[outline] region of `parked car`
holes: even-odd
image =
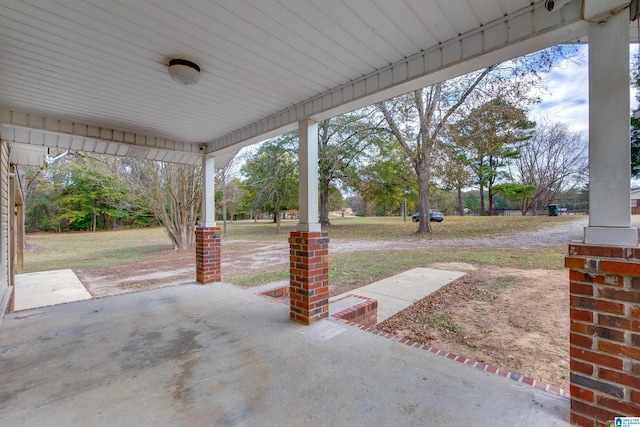
[[[442,213],[439,210],[435,209],[430,209],[429,214],[430,221],[441,222],[442,222],[444,218]],[[418,212],[412,216],[412,221],[414,222],[418,222],[420,213]]]

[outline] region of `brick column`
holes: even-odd
[[[565,266],[570,269],[570,307],[571,329],[570,335],[571,405],[571,423],[580,426],[604,426],[607,421],[619,416],[640,416],[640,248],[615,247],[584,244],[570,244]]]
[[[296,231],[291,233],[289,238],[290,248],[290,318],[306,325],[328,317],[329,313],[328,262],[328,233]]]
[[[220,227],[198,227],[195,232],[196,238],[196,281],[202,284],[206,284],[221,281],[220,255],[221,249],[221,231]]]

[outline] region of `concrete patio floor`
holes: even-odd
[[[98,426],[105,425],[136,426],[267,426],[285,425],[330,426],[567,426],[570,400],[512,380],[490,374],[330,319],[306,328],[288,320],[288,306],[226,284],[207,285],[189,284],[8,314],[0,325],[0,419],[3,425],[38,426]]]
[[[19,274],[15,276],[14,311],[23,310],[52,305],[91,299],[91,295],[76,275],[71,269],[56,270]]]

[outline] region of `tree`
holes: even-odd
[[[497,65],[491,66],[455,79],[440,83],[388,101],[377,104],[386,122],[386,130],[394,136],[410,158],[417,177],[420,209],[419,233],[432,232],[428,218],[429,202],[429,187],[432,153],[436,144],[442,142],[444,130],[446,126],[467,116],[470,111],[488,100],[499,98],[518,107],[531,102],[527,95],[533,87],[541,82],[540,73],[547,71],[557,62],[576,50],[566,46],[556,46]]]
[[[446,101],[450,98],[442,93],[446,87],[442,82],[425,89],[419,89],[410,94],[401,96],[391,101],[382,102],[377,105],[385,120],[387,126],[386,130],[396,139],[411,162],[417,178],[419,203],[419,222],[418,233],[432,232],[429,217],[429,187],[431,167],[431,157],[435,144],[439,139],[444,126],[450,117],[464,101],[482,79],[484,75],[480,75],[473,81],[468,89],[452,105],[448,106]]]
[[[37,167],[16,165],[16,170],[23,184],[21,187],[23,200],[25,200],[24,219],[24,232],[45,231],[62,231],[63,221],[59,218],[63,213],[60,206],[59,200],[64,188],[64,183],[66,179],[68,164],[73,161],[73,156],[68,157],[69,149],[59,153],[54,149],[50,149],[51,154],[58,154],[53,156],[47,156],[47,161],[42,165]],[[26,246],[27,238],[23,235],[23,240]]]
[[[451,213],[458,210],[458,203],[456,194],[451,192],[449,189],[444,189],[440,187],[433,183],[430,193],[431,195],[432,206],[438,209],[444,213]]]
[[[82,153],[76,153],[74,161],[70,163],[65,181],[65,186],[59,201],[64,212],[59,218],[68,221],[72,229],[89,229],[94,232],[100,224],[105,230],[110,226],[115,227],[119,219],[123,219],[129,216],[129,211],[136,204],[130,194],[118,178],[118,163],[116,157],[106,156],[95,156]]]
[[[354,213],[359,216],[365,216],[367,212],[367,208],[366,203],[363,198],[359,193],[356,193],[346,198],[346,203],[349,208],[351,208]]]
[[[440,145],[435,158],[434,171],[439,178],[444,188],[448,190],[456,190],[456,195],[457,209],[460,216],[465,215],[462,190],[469,185],[472,179],[471,171],[463,155],[455,144],[446,143]]]
[[[60,208],[59,199],[63,189],[61,184],[62,180],[62,176],[53,168],[44,169],[44,168],[27,167],[22,170],[21,175],[26,178],[22,182],[29,183],[23,187],[25,204],[25,232],[54,231],[58,230],[61,224],[60,215],[62,215]]]
[[[382,102],[377,104],[386,121],[388,132],[395,137],[409,158],[416,174],[418,184],[419,212],[420,210],[418,233],[431,233],[431,227],[429,217],[429,190],[432,153],[436,144],[441,141],[445,128],[456,114],[460,113],[463,105],[479,94],[478,87],[495,68],[493,66],[444,83],[439,83],[427,88],[417,90],[410,94],[399,97],[391,101]]]
[[[40,168],[29,167],[17,168],[23,183],[24,198],[26,202],[25,211],[25,230],[30,231],[46,231],[95,230],[99,228],[112,228],[124,226],[144,227],[158,224],[149,211],[139,204],[137,199],[132,196],[125,176],[129,173],[124,168],[123,159],[107,155],[91,154],[67,150],[56,156],[47,156],[47,163]]]
[[[244,189],[242,185],[242,181],[238,178],[232,178],[231,180],[227,181],[224,187],[223,191],[226,198],[226,210],[229,218],[232,222],[241,208],[241,201],[243,197]]]
[[[371,115],[370,111],[360,110],[354,113],[346,114],[321,122],[318,127],[319,186],[320,200],[320,223],[323,227],[330,226],[329,209],[331,186],[338,183],[353,187],[357,180],[357,172],[367,148],[372,142],[371,136],[375,126],[371,127],[366,119]]]
[[[565,206],[569,209],[575,212],[588,212],[589,206],[589,187],[588,183],[578,186],[577,186],[563,192],[561,196]]]
[[[329,189],[328,204],[329,211],[338,211],[342,210],[345,206],[345,200],[340,190],[335,185],[331,185]]]
[[[245,177],[244,186],[247,196],[248,207],[255,210],[273,213],[277,231],[280,232],[281,218],[280,213],[284,210],[298,208],[298,161],[297,156],[298,136],[297,132],[292,132],[271,140],[263,144],[252,157],[248,159],[241,169]]]
[[[26,201],[25,218],[25,229],[31,231],[97,230],[99,228],[111,228],[136,222],[138,217],[136,204],[118,178],[117,173],[118,163],[114,157],[97,155],[89,155],[82,152],[65,151],[62,155],[50,159],[44,166],[37,168],[22,168],[18,170],[24,183],[24,197]]]
[[[530,185],[514,183],[501,183],[503,184],[498,184],[493,187],[494,194],[500,195],[504,197],[510,201],[510,202],[515,203],[521,206],[524,200],[531,198],[537,188],[533,185]]]
[[[588,172],[587,146],[581,135],[570,131],[568,125],[564,123],[554,122],[546,117],[537,125],[532,137],[527,143],[520,148],[520,155],[514,162],[515,170],[514,174],[522,184],[534,186],[536,191],[522,201],[521,209],[524,216],[533,209],[534,214],[540,207],[544,208],[554,200],[559,193],[567,190],[583,182]]]
[[[227,164],[222,167],[217,169],[215,173],[215,206],[223,222],[223,236],[227,237],[227,219],[233,220],[235,215],[240,208],[244,191],[242,187],[242,183],[238,176],[240,172],[240,166],[246,159],[245,151],[241,149],[241,152],[236,154]]]
[[[636,118],[635,115],[636,113],[640,113],[640,107],[632,112],[631,121],[631,131],[630,135],[631,141],[631,175],[634,177],[640,177],[640,118]]]
[[[471,191],[463,192],[463,202],[464,206],[474,212],[480,212],[480,204],[479,193],[476,189]]]
[[[380,144],[377,153],[371,157],[371,162],[360,170],[360,182],[357,188],[365,203],[374,202],[378,214],[385,215],[397,208],[398,210],[402,208],[405,192],[410,201],[414,201],[417,187],[415,173],[411,173],[411,163],[401,148],[396,144]]]
[[[481,213],[485,213],[484,198],[484,190],[486,187],[489,197],[489,205],[488,214],[493,216],[493,186],[501,175],[501,170],[509,160],[517,158],[519,154],[520,143],[528,139],[534,124],[527,119],[525,110],[514,105],[501,98],[494,98],[473,109],[468,116],[451,126],[451,136],[457,147],[463,151],[464,160],[472,170],[477,180],[480,193]]]
[[[195,228],[201,211],[202,191],[202,178],[201,167],[189,165],[167,163],[148,160],[141,160],[123,159],[123,179],[127,180],[130,189],[140,204],[150,211],[163,225],[173,245],[176,250],[190,248],[194,243]]]

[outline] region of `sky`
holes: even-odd
[[[564,61],[543,78],[547,91],[541,94],[542,102],[531,109],[530,118],[535,119],[547,115],[555,120],[569,124],[571,130],[588,135],[588,50],[586,45],[580,45],[577,58],[571,61]],[[635,91],[630,91],[631,109],[635,108],[638,104],[635,98]],[[638,45],[632,44],[630,48],[630,58],[638,53]]]

